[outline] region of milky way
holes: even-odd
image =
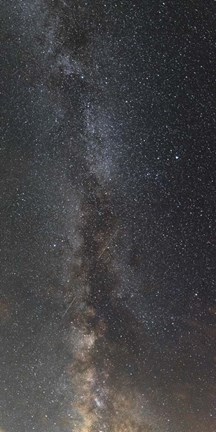
[[[214,72],[216,65],[214,15],[216,11],[212,1],[207,7],[197,2],[197,8],[185,1],[172,7],[165,2],[130,2],[69,0],[25,1],[18,0],[16,4],[6,3],[3,9],[2,125],[1,164],[1,271],[2,279],[0,313],[2,339],[1,348],[0,432],[212,432],[216,431],[215,344],[215,145],[216,103],[214,83]]]

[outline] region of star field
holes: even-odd
[[[17,0],[16,4],[8,3],[2,7],[2,139],[0,147],[1,196],[0,265],[2,279],[0,305],[1,349],[0,432],[216,432],[215,382],[216,282],[215,259],[215,205],[216,201],[215,156],[216,111],[215,82],[216,55],[215,2],[156,2],[64,0],[28,1]]]

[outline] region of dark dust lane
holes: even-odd
[[[215,346],[216,323],[215,268],[215,127],[216,123],[215,72],[216,67],[215,2],[178,2],[173,6],[164,1],[155,2],[66,0],[18,2],[8,2],[2,5],[2,139],[0,149],[0,211],[1,219],[0,242],[1,296],[0,301],[1,348],[0,383],[0,432],[216,432]]]

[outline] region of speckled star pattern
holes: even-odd
[[[215,227],[216,191],[216,1],[94,0],[18,0],[2,2],[1,93],[0,198],[0,269],[1,273],[0,320],[1,332],[0,355],[0,432],[216,432],[216,231]]]

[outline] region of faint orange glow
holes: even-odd
[[[0,321],[3,322],[9,320],[11,316],[11,309],[9,304],[6,300],[2,299],[0,299]],[[1,432],[1,429],[0,431]]]

